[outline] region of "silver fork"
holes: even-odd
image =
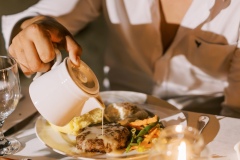
[[[208,123],[209,121],[210,120],[208,116],[204,115],[203,115],[199,117],[198,122],[198,128],[200,135]]]

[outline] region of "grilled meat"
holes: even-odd
[[[77,143],[76,147],[80,150],[84,152],[93,152],[108,153],[117,150],[125,148],[128,140],[129,135],[130,137],[130,132],[126,127],[115,124],[111,123],[113,124],[109,124],[103,125],[103,131],[102,129],[102,125],[95,126],[91,126],[84,128],[82,132],[76,137],[76,141]]]
[[[104,116],[107,121],[112,122],[117,122],[121,124],[122,125],[126,125],[130,122],[134,121],[138,119],[144,119],[148,117],[149,116],[147,112],[146,111],[135,104],[128,102],[123,102],[119,103],[114,103],[107,105],[104,111]]]

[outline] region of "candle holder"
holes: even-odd
[[[198,130],[192,127],[185,126],[179,125],[175,125],[167,127],[160,133],[160,135],[158,139],[154,145],[149,156],[149,160],[208,160],[209,158],[209,152],[205,145],[204,140],[202,136]]]

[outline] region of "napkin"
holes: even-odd
[[[238,160],[240,160],[240,140],[236,145],[235,143],[234,150],[236,151]]]

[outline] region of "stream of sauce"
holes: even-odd
[[[103,128],[104,122],[104,113],[105,107],[106,107],[99,94],[98,95],[96,98],[97,101],[101,104],[102,108],[101,107],[102,111],[102,126],[101,129],[102,127],[101,133],[102,131],[102,135],[104,135],[104,126]]]
[[[102,132],[100,137],[104,140],[105,143],[111,143],[113,146],[117,144],[118,142],[113,140],[113,139],[110,138],[110,139],[105,136],[104,131],[104,111],[106,107],[99,94],[98,94],[97,98],[96,96],[97,101],[101,104],[102,108],[101,107],[102,111],[102,121],[101,132]],[[111,156],[114,156],[123,154],[125,151],[125,149],[117,149],[113,150],[113,151],[109,153],[105,153]],[[93,134],[92,135],[90,134],[87,138],[87,139],[90,138],[94,138],[91,136],[94,136],[95,137],[97,133],[99,133],[100,128],[97,129],[97,128],[93,129],[90,129]],[[112,129],[114,130],[116,127],[117,126],[113,126]]]

